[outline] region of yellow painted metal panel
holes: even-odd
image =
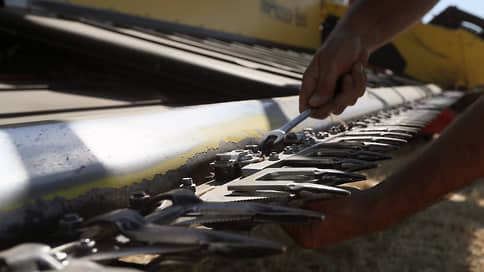
[[[60,1],[72,3],[95,8],[106,9],[133,15],[192,26],[216,31],[220,31],[238,35],[296,46],[317,49],[320,45],[320,34],[319,30],[320,18],[320,0],[243,0],[207,0],[203,1],[195,0],[164,1],[146,0],[142,1],[120,0],[60,0]]]
[[[418,23],[405,32],[395,38],[392,42],[405,60],[407,64],[405,71],[406,74],[417,79],[438,84],[445,88],[462,87],[472,88],[477,86],[484,85],[484,47],[484,41],[481,39],[464,30],[453,30],[438,26]],[[321,14],[323,20],[329,14],[341,17],[348,7],[335,4],[328,3],[324,8]]]
[[[330,2],[328,2],[324,4],[321,9],[321,21],[325,22],[324,21],[329,14],[334,15],[332,16],[342,17],[346,11],[348,7],[348,6]]]
[[[484,68],[481,63],[484,63],[484,41],[468,32],[464,30],[452,30],[437,26],[418,24],[398,37],[394,41],[395,45],[407,62],[406,73],[416,78],[437,83],[446,88],[449,88],[461,86],[471,88],[484,84]]]
[[[462,63],[463,59],[460,53],[460,45],[458,39],[458,34],[454,31],[435,26],[418,24],[409,30],[397,37],[393,42],[396,47],[407,63],[405,73],[418,79],[437,83],[445,87],[452,87],[462,82],[462,78],[465,77]]]
[[[465,76],[464,82],[468,87],[484,86],[484,42],[480,39],[468,32],[463,30],[459,30],[460,37],[460,41],[462,46],[463,62],[466,78]]]

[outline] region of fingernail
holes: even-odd
[[[321,97],[318,95],[316,94],[312,96],[309,101],[310,106],[318,106],[320,105]]]
[[[360,63],[360,72],[363,73],[364,73],[364,68],[363,64]]]

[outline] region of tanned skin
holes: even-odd
[[[300,93],[299,106],[301,112],[310,107],[316,110],[312,117],[323,119],[333,112],[339,114],[348,106],[354,104],[358,98],[364,93],[366,85],[366,76],[362,67],[367,64],[368,53],[382,45],[413,24],[431,8],[438,1],[430,0],[358,0],[351,6],[314,57],[304,74]],[[343,75],[342,93],[332,99],[337,79]]]
[[[324,213],[327,217],[322,223],[285,227],[297,243],[306,248],[315,248],[381,230],[397,223],[441,199],[446,194],[467,186],[477,179],[484,176],[484,96],[468,109],[434,142],[420,153],[417,159],[411,162],[378,185],[365,191],[356,193],[349,198],[312,203],[307,208]],[[317,53],[304,75],[302,89],[300,95],[300,111],[312,107],[318,109],[313,117],[324,118],[331,112],[339,113],[347,106],[352,104],[363,94],[366,81],[362,68],[367,59],[368,53],[379,47],[410,26],[428,11],[438,1],[430,0],[411,0],[407,1],[395,0],[358,0],[348,11],[333,31],[327,41]],[[337,78],[344,74],[343,93],[333,100],[333,91]]]
[[[420,153],[417,159],[412,161],[378,185],[370,189],[354,194],[348,198],[311,203],[307,208],[324,213],[327,217],[322,223],[287,227],[286,229],[295,239],[298,244],[306,248],[317,248],[333,243],[381,230],[399,222],[417,212],[438,201],[445,195],[468,185],[477,179],[484,176],[484,97],[482,97],[468,109],[433,143]]]

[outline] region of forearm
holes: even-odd
[[[308,208],[325,213],[328,217],[323,223],[286,228],[296,239],[301,246],[309,248],[315,248],[381,230],[399,222],[439,200],[448,193],[464,187],[479,178],[484,176],[484,118],[484,97],[482,97],[457,120],[433,143],[426,149],[422,151],[418,159],[411,162],[378,185],[372,188],[353,195],[348,199],[340,199],[311,203]]]
[[[385,0],[357,0],[348,10],[338,24],[333,32],[348,32],[354,35],[360,36],[363,44],[370,52],[387,42],[417,21],[434,5],[439,1],[437,0],[395,0],[391,1]]]
[[[432,144],[420,154],[419,158],[413,161],[390,177],[384,182],[370,190],[368,201],[373,201],[369,205],[373,207],[372,213],[379,218],[374,218],[378,224],[378,229],[384,228],[400,221],[405,218],[439,200],[446,194],[464,187],[479,178],[484,176],[484,127],[483,123],[484,113],[484,96],[477,101],[450,127]]]

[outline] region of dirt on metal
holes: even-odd
[[[386,230],[316,250],[308,250],[299,248],[285,232],[278,226],[262,226],[255,229],[252,234],[260,237],[280,241],[289,246],[286,253],[278,256],[246,261],[218,258],[209,258],[194,266],[178,267],[164,267],[159,271],[305,271],[310,272],[329,271],[342,272],[351,271],[484,271],[484,178],[463,190],[448,195],[440,202]],[[423,139],[417,139],[393,155],[393,159],[381,163],[381,167],[367,172],[371,179],[357,184],[361,188],[366,188],[374,185],[383,180],[396,169],[419,154],[414,150],[428,144]]]

